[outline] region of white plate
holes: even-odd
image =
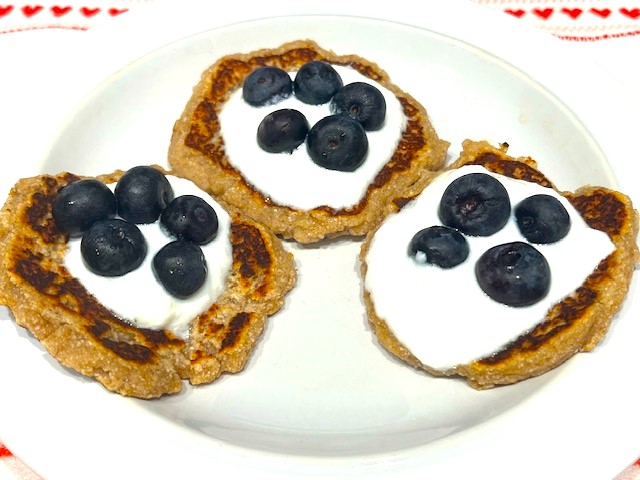
[[[491,476],[495,478],[611,478],[640,454],[633,379],[640,356],[635,340],[640,332],[635,282],[622,313],[615,321],[606,340],[591,354],[579,355],[547,375],[512,386],[477,393],[458,380],[429,378],[395,361],[378,346],[366,324],[357,274],[357,242],[344,240],[317,247],[290,247],[298,259],[300,278],[283,311],[273,317],[245,371],[200,388],[186,387],[182,394],[156,401],[130,400],[107,392],[99,385],[59,366],[25,331],[16,327],[5,312],[0,318],[0,373],[11,390],[3,394],[0,422],[4,442],[46,478],[166,478],[211,472],[211,476],[251,474],[266,478],[296,478],[314,476],[384,478]],[[627,118],[631,100],[610,77],[586,63],[572,60],[557,41],[466,2],[441,2],[423,7],[420,19],[412,18],[410,2],[395,1],[393,13],[371,5],[366,12],[330,0],[314,11],[323,15],[274,17],[266,6],[223,12],[204,6],[178,16],[171,6],[156,10],[153,23],[133,16],[88,36],[91,47],[106,54],[78,74],[77,83],[85,89],[99,77],[107,79],[78,106],[57,133],[41,170],[93,174],[145,163],[164,163],[171,130],[202,70],[222,54],[272,46],[297,38],[310,38],[339,53],[357,53],[379,63],[397,84],[425,104],[440,135],[453,143],[453,157],[465,137],[510,143],[511,153],[532,155],[561,188],[573,188],[586,183],[616,185],[611,169],[624,181],[638,171],[627,156],[634,144],[625,121],[613,127],[612,118]],[[598,98],[589,95],[595,84],[606,92]],[[292,4],[286,13],[309,13]],[[199,33],[171,43],[187,33]]]

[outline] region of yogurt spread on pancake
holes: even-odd
[[[367,132],[369,148],[365,163],[353,172],[344,172],[329,170],[315,164],[308,155],[305,143],[291,153],[275,154],[266,152],[259,147],[256,137],[259,124],[267,114],[280,109],[295,109],[305,115],[311,127],[319,120],[331,114],[328,103],[319,106],[306,104],[297,99],[294,94],[277,104],[261,107],[254,107],[243,101],[241,89],[233,93],[223,107],[219,117],[225,152],[232,163],[252,186],[276,203],[307,211],[323,205],[338,209],[350,207],[358,203],[377,174],[393,155],[405,129],[406,119],[399,101],[393,93],[379,84],[349,67],[333,65],[345,84],[356,82],[366,82],[381,90],[386,102],[386,116],[384,125],[380,130]],[[295,72],[290,72],[291,79],[295,78]]]
[[[206,193],[187,180],[173,176],[167,175],[176,197],[189,194],[200,197],[213,207],[218,217],[218,231],[216,237],[209,243],[201,246],[206,260],[208,272],[205,284],[192,296],[187,299],[179,299],[169,295],[155,278],[151,265],[154,256],[163,246],[174,240],[162,230],[159,220],[152,224],[137,225],[147,241],[147,254],[141,266],[126,275],[118,277],[106,277],[95,274],[85,267],[80,250],[81,237],[69,239],[65,263],[66,267],[98,301],[122,318],[141,328],[158,329],[168,329],[185,339],[188,335],[190,322],[214,303],[225,287],[225,281],[232,264],[232,248],[229,238],[231,221],[227,212]],[[108,186],[113,190],[116,184],[114,183]]]
[[[406,205],[399,213],[388,218],[375,233],[366,256],[367,269],[364,286],[371,296],[377,316],[385,321],[400,343],[424,364],[439,370],[445,370],[489,356],[542,321],[548,309],[578,288],[602,260],[614,251],[614,245],[605,233],[589,227],[569,201],[552,189],[540,185],[495,174],[479,166],[466,166],[440,174],[415,200]],[[525,198],[540,193],[554,196],[563,204],[570,216],[571,227],[566,237],[556,243],[533,245],[547,258],[551,271],[551,287],[546,297],[532,306],[515,308],[494,301],[485,294],[477,283],[474,270],[477,259],[492,246],[518,241],[527,242],[518,229],[512,209]],[[512,215],[507,225],[498,232],[487,237],[466,236],[470,250],[468,259],[452,269],[443,269],[434,265],[420,265],[407,254],[408,245],[415,233],[424,228],[441,224],[437,211],[443,192],[453,180],[468,173],[484,173],[494,176],[505,186],[511,201]]]

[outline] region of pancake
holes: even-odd
[[[285,44],[277,48],[224,56],[204,72],[182,114],[175,124],[169,150],[169,163],[174,171],[191,180],[221,203],[235,207],[251,218],[267,226],[277,235],[304,243],[311,243],[327,238],[351,235],[364,235],[385,216],[399,209],[397,200],[421,190],[433,173],[441,169],[444,165],[449,144],[438,137],[423,106],[411,96],[392,83],[388,75],[377,65],[357,55],[339,55],[323,49],[308,39]],[[231,95],[241,88],[246,77],[258,66],[276,66],[288,71],[295,71],[311,60],[323,61],[335,65],[348,66],[385,87],[394,94],[401,104],[407,123],[394,153],[369,185],[360,201],[348,207],[340,208],[318,205],[310,209],[302,209],[278,203],[249,182],[245,172],[240,171],[225,151],[225,141],[221,134],[220,113]]]
[[[635,266],[640,257],[636,241],[638,232],[638,214],[627,196],[614,190],[595,186],[585,186],[574,192],[560,192],[575,208],[590,227],[606,233],[616,249],[596,265],[593,271],[576,290],[551,307],[537,325],[489,355],[471,362],[446,369],[438,369],[419,360],[395,335],[392,329],[376,311],[374,295],[365,289],[364,296],[369,322],[380,344],[398,358],[412,366],[438,376],[461,376],[474,388],[481,389],[510,384],[546,373],[560,365],[577,353],[592,350],[606,335],[612,320],[621,307],[629,288]],[[536,162],[530,157],[513,158],[506,153],[507,145],[496,148],[487,143],[466,140],[459,158],[449,169],[455,169],[467,165],[479,165],[492,172],[555,189],[554,184],[538,170]],[[367,274],[367,254],[376,232],[372,231],[366,238],[360,254],[362,276]],[[430,290],[429,294],[439,295],[437,291]],[[517,309],[513,309],[513,316],[518,314]]]
[[[295,285],[296,273],[293,257],[267,228],[233,211],[229,212],[232,218],[230,239],[233,255],[232,267],[226,280],[226,289],[209,308],[192,321],[188,339],[179,338],[170,331],[138,328],[100,303],[64,266],[68,238],[57,229],[51,211],[58,189],[81,178],[66,172],[55,176],[44,175],[18,180],[0,213],[0,257],[3,267],[0,276],[0,303],[9,307],[17,324],[27,329],[59,363],[84,375],[94,378],[108,389],[126,396],[150,398],[181,391],[185,379],[194,384],[210,383],[225,372],[237,372],[243,369],[258,341],[267,319],[282,307],[285,294]],[[124,171],[96,177],[106,183],[117,181]]]

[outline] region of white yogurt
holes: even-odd
[[[223,107],[219,117],[225,151],[231,162],[255,188],[276,203],[306,210],[325,205],[335,208],[344,208],[357,204],[364,195],[368,186],[391,157],[397,146],[406,125],[406,120],[400,103],[393,93],[350,67],[333,66],[342,78],[344,85],[358,81],[376,86],[382,93],[386,102],[386,118],[383,127],[378,131],[366,132],[369,144],[368,154],[363,165],[353,172],[332,171],[316,165],[309,157],[304,143],[293,152],[275,154],[266,152],[259,147],[256,137],[259,124],[267,114],[280,109],[296,109],[305,115],[311,128],[318,120],[331,114],[328,103],[319,106],[306,104],[296,99],[295,94],[272,106],[254,107],[243,101],[241,89],[233,93]],[[290,77],[296,77],[294,71]]]
[[[549,308],[579,287],[600,262],[615,249],[606,233],[589,228],[577,211],[567,200],[552,189],[542,187],[536,184],[493,174],[480,166],[466,166],[441,175],[416,199],[405,206],[399,213],[388,218],[375,234],[366,258],[368,266],[364,285],[371,295],[377,315],[386,321],[394,335],[423,363],[439,370],[444,370],[488,356],[529,330],[541,321]],[[526,241],[520,232],[513,216],[502,230],[488,237],[466,237],[470,248],[468,260],[451,269],[442,269],[433,265],[418,265],[407,253],[408,246],[415,233],[424,228],[441,224],[437,215],[437,209],[444,190],[456,177],[475,172],[487,173],[499,179],[510,194],[512,209],[524,198],[541,193],[552,195],[562,202],[571,217],[571,227],[567,236],[557,243],[546,245],[533,245],[547,258],[551,271],[551,284],[549,293],[543,300],[529,307],[510,307],[494,301],[483,292],[477,283],[474,271],[476,261],[487,250],[496,245],[517,241]]]
[[[106,277],[95,274],[85,267],[80,250],[81,238],[70,239],[64,265],[97,300],[120,317],[141,328],[160,329],[168,329],[185,339],[188,335],[190,321],[214,303],[225,287],[225,280],[232,265],[232,249],[229,237],[231,224],[229,214],[206,193],[187,180],[167,175],[176,197],[189,194],[201,197],[213,207],[218,217],[218,233],[212,242],[201,246],[207,263],[208,272],[205,284],[192,296],[187,299],[179,299],[169,295],[155,278],[151,264],[154,256],[163,246],[174,240],[162,231],[159,221],[152,224],[138,225],[147,242],[147,255],[139,268],[121,277]],[[115,189],[115,183],[108,186]]]

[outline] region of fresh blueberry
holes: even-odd
[[[375,87],[367,83],[361,82],[355,82],[346,85],[339,89],[331,101],[330,109],[333,114],[347,114],[359,122],[368,131],[378,130],[383,126],[386,114],[386,102],[382,93]]]
[[[366,133],[360,123],[345,115],[334,115],[322,118],[310,130],[307,137],[307,150],[312,160],[317,164],[327,169],[348,172],[354,171],[365,161],[368,149],[368,141]]]
[[[446,269],[454,267],[465,261],[469,254],[469,247],[466,238],[456,230],[445,226],[433,226],[421,230],[415,234],[410,243],[409,248],[409,255],[417,262],[421,264],[433,264]]]
[[[137,166],[127,171],[120,179],[115,188],[118,214],[126,220],[138,224],[146,224],[155,222],[163,210],[174,197],[172,187],[163,173],[149,166]]]
[[[121,276],[139,267],[145,258],[147,251],[147,246],[144,236],[135,224],[116,218],[110,218],[96,223],[86,232],[81,241],[81,254],[85,264],[89,270],[99,275],[111,277]]]
[[[244,100],[249,104],[257,107],[261,106],[272,105],[290,96],[293,90],[293,83],[288,73],[277,67],[266,66],[264,67],[259,67],[248,75],[244,82],[242,93]]]
[[[177,238],[193,242],[200,245],[207,244],[215,238],[218,230],[218,217],[213,207],[201,198],[193,195],[183,195],[175,198],[163,211],[160,217],[161,225],[172,235]]]
[[[556,242],[563,238],[568,234],[571,222],[570,217],[566,209],[558,199],[552,196],[543,194],[538,194],[525,199],[515,207],[515,216],[517,224],[523,236],[530,242],[540,244],[548,244]]]
[[[500,230],[508,221],[511,211],[510,199],[504,186],[495,177],[482,173],[470,173],[462,176],[453,181],[446,189],[439,204],[438,214],[441,221],[444,225],[457,229],[462,233],[473,236],[488,236]]]
[[[551,276],[549,265],[544,256],[530,244],[522,242],[516,242],[500,245],[489,249],[478,259],[475,269],[476,278],[481,288],[489,297],[498,302],[515,307],[524,307],[536,303],[546,296],[550,288]]]
[[[52,211],[53,218],[58,229],[62,232],[72,237],[79,237],[94,224],[98,221],[114,216],[116,212],[116,200],[112,191],[104,183],[91,179],[86,179],[70,183],[59,190],[53,204]]]
[[[169,243],[159,250],[153,259],[152,268],[157,279],[167,292],[173,296],[181,299],[185,299],[191,296],[199,290],[206,280],[207,270],[206,260],[200,247],[194,243],[181,240]]]
[[[281,109],[268,114],[261,122],[258,127],[257,134],[258,145],[264,150],[270,153],[281,153],[286,152],[290,153],[303,143],[309,130],[309,124],[305,116],[299,111],[292,109]]]
[[[295,96],[304,103],[314,105],[320,105],[328,102],[343,85],[341,77],[331,65],[320,61],[310,61],[302,66],[297,73],[295,77],[293,87]]]

